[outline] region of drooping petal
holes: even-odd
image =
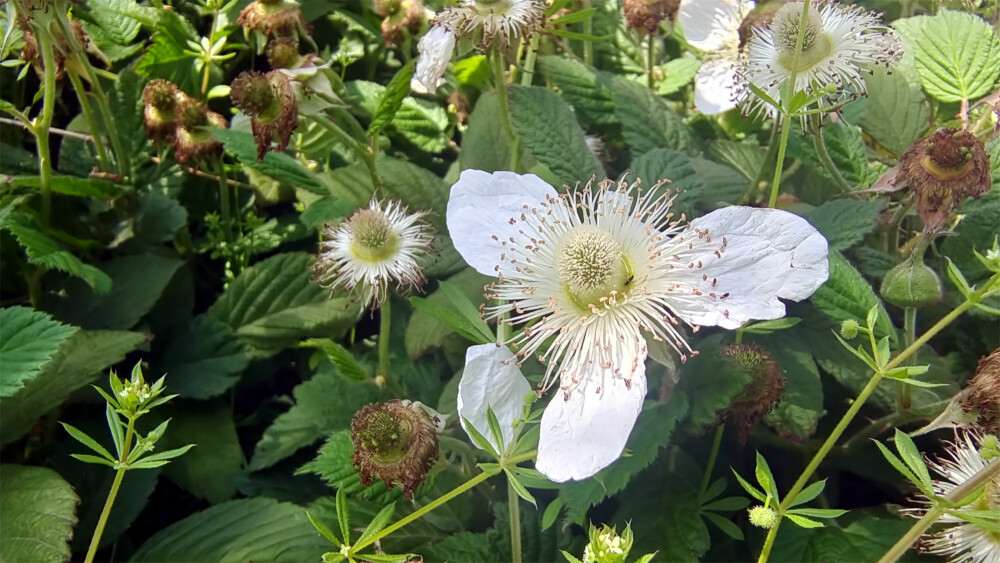
[[[682,27],[687,43],[705,52],[714,52],[722,50],[727,46],[739,41],[738,31],[742,18],[754,8],[754,0],[682,0],[678,15],[678,20]]]
[[[411,89],[418,93],[433,93],[444,82],[442,78],[452,57],[456,41],[455,34],[443,26],[433,26],[420,40],[418,44],[418,58],[411,83]]]
[[[738,106],[735,100],[737,82],[735,58],[722,58],[704,62],[695,75],[695,107],[701,112],[708,115],[713,115],[725,112]]]
[[[680,318],[691,324],[735,329],[748,320],[768,320],[785,316],[785,306],[779,298],[799,301],[812,295],[828,278],[828,245],[826,239],[802,217],[780,210],[733,206],[714,211],[691,222],[691,229],[674,239],[682,253],[693,241],[695,252],[684,257],[684,261],[696,266],[675,269],[673,278],[684,291],[669,300],[670,307]]]
[[[513,437],[513,421],[523,416],[524,397],[531,392],[531,386],[517,366],[515,356],[507,347],[494,344],[470,346],[467,350],[465,367],[458,388],[457,408],[461,423],[466,430],[466,419],[482,435],[502,451],[508,446]],[[492,409],[498,420],[504,444],[496,444],[490,432],[487,413],[488,407]]]
[[[533,174],[519,175],[512,172],[501,171],[492,173],[476,170],[465,170],[451,189],[446,215],[447,226],[455,247],[469,265],[484,275],[496,277],[504,266],[510,268],[509,263],[501,261],[502,247],[500,241],[518,235],[516,228],[510,224],[510,219],[518,217],[528,208],[537,208],[550,197],[554,197],[558,194],[551,186]]]
[[[619,458],[640,412],[647,389],[643,356],[638,363],[638,367],[628,384],[623,377],[612,375],[611,370],[603,370],[603,378],[600,373],[581,375],[589,383],[565,395],[558,391],[545,410],[541,419],[540,436],[536,468],[553,482],[584,479],[593,475]]]

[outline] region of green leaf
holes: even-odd
[[[536,58],[536,69],[557,86],[561,94],[585,121],[601,124],[616,123],[615,108],[610,87],[610,74],[595,70],[577,60],[561,56],[546,55]],[[463,152],[465,147],[463,141]]]
[[[0,445],[9,443],[27,432],[39,417],[59,405],[75,391],[91,383],[102,370],[119,361],[129,352],[146,340],[142,333],[118,331],[89,331],[79,330],[64,342],[50,361],[43,366],[39,374],[11,397],[0,399]]]
[[[393,121],[395,116],[401,107],[404,99],[410,91],[410,82],[413,76],[415,61],[410,61],[395,74],[385,89],[379,102],[367,132],[369,136],[374,136]]]
[[[955,228],[956,236],[943,237],[940,247],[942,254],[950,258],[968,278],[971,282],[980,283],[989,277],[990,273],[975,257],[974,251],[977,247],[981,251],[988,249],[997,233],[997,226],[1000,222],[1000,190],[993,189],[980,200],[969,200],[958,209],[957,213],[962,215],[962,219]],[[1000,141],[991,148],[991,170],[995,173],[1000,172]],[[1000,186],[1000,180],[994,179],[994,187]]]
[[[442,105],[409,96],[405,96],[391,123],[382,130],[405,140],[426,152],[434,154],[444,151],[447,147],[450,137],[446,134],[449,124],[448,116]],[[351,109],[352,113],[363,119],[372,119],[379,109],[379,105],[384,96],[385,87],[372,82],[357,80],[344,83],[349,98],[354,104]]]
[[[345,493],[342,489],[338,489],[336,496],[336,507],[338,524],[339,524],[341,532],[341,537],[344,539],[345,543],[351,543],[350,536],[350,529],[349,510]]]
[[[294,158],[282,152],[268,151],[262,161],[258,161],[257,147],[253,137],[250,133],[228,129],[213,128],[212,133],[225,147],[226,151],[233,155],[244,165],[278,181],[283,182],[319,195],[329,195],[329,189],[323,185],[318,176],[306,168]]]
[[[111,455],[106,449],[85,433],[73,426],[66,423],[59,422],[72,437],[98,454],[108,461],[113,462],[117,461],[117,458]]]
[[[395,510],[395,503],[391,503],[383,508],[371,521],[362,533],[358,540],[355,544],[365,543],[369,539],[386,527],[392,520]]]
[[[37,223],[33,217],[21,212],[13,212],[8,214],[0,224],[0,228],[7,230],[13,235],[24,249],[30,263],[61,271],[84,280],[96,293],[107,293],[111,288],[111,280],[106,274],[95,267],[84,263],[71,253],[61,248]]]
[[[131,178],[137,163],[146,157],[150,142],[145,132],[144,126],[142,93],[145,81],[131,68],[124,68],[119,71],[113,94],[111,111],[116,133],[122,145],[122,159],[127,175]],[[100,0],[110,5],[105,13],[103,6],[97,10],[105,14],[114,13],[116,9],[141,8],[129,0]],[[147,10],[152,11],[148,6]]]
[[[68,541],[73,535],[73,530],[77,521],[75,510],[79,500],[72,487],[53,470],[47,468],[5,464],[0,467],[3,482],[0,491],[0,558],[4,561],[60,562],[70,560],[71,552]]]
[[[893,516],[886,518],[878,518],[868,514],[852,514],[844,516],[843,520],[853,519],[850,524],[840,521],[841,526],[830,526],[819,529],[804,529],[794,526],[782,526],[774,545],[772,561],[821,561],[825,563],[854,563],[871,560],[886,552],[910,527],[913,522]]]
[[[678,91],[692,82],[698,70],[701,66],[701,62],[695,58],[691,57],[679,57],[671,60],[661,67],[663,72],[664,78],[656,83],[657,93],[661,95],[669,95]]]
[[[185,329],[172,339],[160,361],[155,364],[160,372],[166,373],[170,391],[187,398],[205,399],[219,395],[234,385],[250,362],[248,346],[240,339],[229,325],[207,314],[203,314],[194,318]]]
[[[361,499],[370,500],[378,504],[386,504],[397,500],[402,497],[402,493],[398,488],[390,490],[381,480],[376,480],[369,486],[362,485],[360,478],[353,464],[354,447],[348,430],[338,430],[332,434],[320,449],[316,458],[301,467],[295,474],[313,473],[317,475],[331,487]]]
[[[784,318],[772,320],[748,323],[741,328],[742,332],[749,334],[765,335],[770,334],[791,328],[800,323],[802,319],[795,317],[782,317]]]
[[[749,500],[744,497],[726,497],[701,506],[701,510],[709,510],[730,512],[746,508],[749,504]]]
[[[525,148],[540,162],[548,167],[562,183],[571,186],[579,182],[586,182],[595,176],[603,178],[603,167],[588,147],[583,133],[570,107],[557,94],[545,88],[537,87],[511,86],[510,91],[510,108],[512,125]]]
[[[691,135],[679,116],[668,107],[665,101],[643,85],[628,80],[622,77],[614,77],[611,86],[616,115],[623,128],[623,134],[634,159],[657,148],[668,148],[684,151],[692,145]]]
[[[856,269],[838,252],[832,250],[829,254],[829,280],[817,290],[810,299],[815,306],[837,323],[850,319],[857,321],[864,319],[871,308],[877,306],[880,313],[876,327],[876,336],[880,338],[889,335],[894,337],[895,333],[888,316],[881,301]]]
[[[826,479],[823,480],[812,483],[799,492],[799,494],[795,496],[789,506],[793,507],[801,505],[811,501],[820,495],[826,486]]]
[[[306,514],[312,525],[327,539],[336,546],[340,547],[344,542],[336,536],[330,529],[316,518],[309,512],[307,510]]]
[[[875,228],[878,215],[883,205],[883,201],[877,200],[836,199],[827,202],[805,213],[804,217],[826,237],[830,248],[837,250],[844,250],[858,243]]]
[[[978,16],[967,12],[943,9],[935,16],[919,16],[895,21],[893,25],[904,41],[906,53],[912,53],[925,90],[933,97],[944,102],[958,102],[962,100],[973,100],[992,91],[1000,71],[1000,41],[989,24]]]
[[[475,533],[464,531],[447,535],[440,541],[430,546],[426,553],[428,561],[451,561],[455,562],[466,561],[489,561],[497,556],[495,548],[492,544],[494,536],[488,533]]]
[[[271,466],[302,448],[337,430],[348,428],[356,410],[367,404],[378,401],[382,396],[380,391],[374,384],[352,382],[339,375],[327,370],[320,370],[309,380],[294,388],[295,405],[285,413],[279,415],[265,431],[263,436],[257,444],[249,467],[254,471]]]
[[[817,528],[824,527],[824,524],[808,518],[790,513],[787,513],[783,516],[795,524],[803,528]]]
[[[777,501],[780,501],[776,483],[772,473],[764,457],[758,452],[756,452],[756,459],[755,474],[757,481],[763,490],[769,493],[771,497]]]
[[[406,327],[405,336],[405,344],[407,355],[411,360],[416,360],[430,348],[443,346],[450,335],[454,334],[455,330],[447,320],[439,320],[435,314],[455,301],[450,292],[435,290],[422,299],[428,304],[436,307],[435,312],[426,312],[416,308]],[[484,287],[493,280],[470,268],[466,268],[446,280],[452,291],[459,291],[470,303],[481,303],[483,299]],[[463,330],[468,330],[470,334],[479,334],[479,330],[462,322]],[[459,322],[457,318],[450,319]],[[482,319],[476,319],[482,324]]]
[[[497,450],[496,446],[481,433],[476,428],[467,418],[462,417],[464,423],[463,428],[476,446],[485,451],[495,458],[499,458],[500,454]],[[486,464],[479,464],[484,471],[488,471]],[[494,464],[488,464],[491,466]]]
[[[709,148],[709,154],[715,159],[739,172],[744,179],[748,181],[757,177],[758,172],[765,164],[766,153],[755,143],[736,142],[724,139],[717,139]]]
[[[80,197],[89,197],[101,199],[112,199],[121,195],[125,191],[125,187],[106,180],[95,178],[82,178],[75,176],[68,176],[56,175],[51,178],[50,187],[53,192],[65,195]],[[11,187],[23,187],[41,189],[41,178],[37,175],[27,177],[15,177],[10,179],[7,185]]]
[[[369,376],[368,371],[363,364],[359,362],[351,352],[341,345],[330,340],[326,339],[309,340],[306,344],[313,346],[321,350],[342,375],[354,381],[365,381]]]
[[[0,377],[0,397],[11,397],[38,375],[42,368],[57,351],[62,343],[77,331],[76,327],[68,326],[55,321],[45,313],[25,307],[11,307],[0,310],[0,363],[3,367]]]
[[[894,440],[896,448],[904,462],[919,479],[925,490],[933,490],[933,484],[926,465],[923,458],[912,439],[905,433],[896,428],[894,436]]]
[[[495,92],[489,91],[480,96],[469,118],[468,126],[462,137],[461,151],[459,155],[459,162],[461,169],[473,169],[491,172],[509,169],[511,161],[509,144],[502,127],[497,126],[501,119],[498,99]]]
[[[734,523],[730,520],[712,512],[702,512],[701,515],[711,522],[723,532],[730,537],[739,541],[743,541],[744,537],[742,530]]]
[[[564,505],[564,501],[561,497],[557,497],[548,504],[543,514],[541,523],[543,532],[553,525],[560,514]]]
[[[633,160],[631,168],[635,172],[634,179],[642,179],[642,185],[650,189],[660,180],[668,180],[660,188],[661,192],[669,191],[677,194],[673,201],[672,210],[675,214],[685,213],[692,216],[699,211],[709,211],[717,208],[720,202],[736,202],[746,189],[746,181],[730,168],[703,158],[693,158],[682,152],[672,149],[656,148]]]
[[[159,19],[153,39],[153,44],[142,57],[135,70],[142,75],[164,78],[174,82],[184,91],[193,92],[196,88],[194,75],[191,71],[190,56],[185,52],[189,40],[197,43],[199,36],[191,23],[176,11],[170,10],[158,10]]]
[[[87,329],[103,329],[124,330],[134,327],[143,316],[151,310],[183,262],[177,258],[152,254],[117,256],[101,265],[101,269],[112,282],[110,291],[99,295],[80,284],[69,285],[63,298],[54,297],[46,303],[47,308],[57,317]]]
[[[788,514],[794,514],[818,518],[838,518],[849,511],[839,509],[802,508],[801,508],[788,510]]]
[[[864,76],[869,95],[867,99],[867,108],[859,123],[862,129],[884,147],[896,155],[901,155],[912,142],[921,137],[930,125],[930,108],[920,87],[919,80],[915,81],[910,78],[910,74],[899,69],[893,71],[879,67]]]
[[[194,514],[161,530],[146,541],[132,557],[134,562],[249,561],[297,562],[318,560],[331,545],[314,528],[302,507],[265,498],[254,498],[229,501]]]
[[[733,472],[739,483],[744,489],[749,494],[758,500],[762,502],[766,501],[766,495],[743,478],[733,469]]]
[[[721,335],[715,335],[702,341],[699,345],[699,355],[692,357],[682,366],[680,380],[677,385],[677,389],[683,389],[690,398],[690,414],[688,418],[690,424],[699,429],[704,428],[716,422],[719,413],[730,406],[732,399],[740,394],[750,381],[750,374],[745,370],[736,368],[734,363],[722,356]],[[713,373],[715,377],[701,377],[705,373]]]
[[[484,337],[478,323],[474,324],[460,314],[448,308],[436,304],[427,299],[418,297],[410,297],[410,302],[417,312],[427,315],[476,344],[482,344],[494,341],[492,334],[489,338]]]
[[[513,488],[517,495],[522,499],[530,503],[537,509],[537,502],[524,485],[524,484],[519,481],[516,475],[511,471],[505,469],[508,479],[508,485]]]
[[[345,297],[330,298],[329,291],[310,281],[310,267],[314,259],[305,253],[284,253],[266,259],[243,271],[230,285],[209,310],[210,315],[227,324],[248,344],[262,354],[272,353],[301,339],[313,336],[325,336],[352,325],[359,315],[356,306],[349,306],[349,299]]]
[[[876,445],[879,449],[887,461],[898,471],[912,483],[919,488],[923,488],[922,480],[915,475],[898,457],[892,453],[883,445],[880,442],[876,441]]]
[[[325,196],[310,203],[300,217],[300,221],[308,227],[312,228],[316,228],[328,222],[334,223],[338,220],[348,216],[355,209],[356,205],[352,202],[346,201],[330,196]]]

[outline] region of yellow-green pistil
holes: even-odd
[[[374,263],[385,261],[392,257],[398,250],[400,243],[399,236],[394,232],[388,219],[380,212],[369,209],[363,209],[354,214],[349,221],[351,237],[351,250],[355,257],[363,261]]]
[[[794,64],[794,56],[802,11],[802,3],[794,2],[783,6],[775,15],[771,25],[774,43],[779,55],[778,62],[785,68],[799,72],[807,71],[829,55],[833,47],[829,35],[823,31],[822,22],[819,14],[814,8],[810,7],[807,19],[804,23],[805,27],[802,50],[797,65]]]
[[[583,225],[574,228],[564,235],[557,246],[555,254],[555,264],[559,279],[575,306],[582,312],[589,313],[592,307],[601,305],[602,299],[610,297],[617,293],[624,293],[633,278],[633,269],[621,246],[611,233],[595,226]]]

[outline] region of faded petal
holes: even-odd
[[[702,295],[688,295],[670,300],[671,309],[682,319],[691,324],[736,329],[748,320],[765,320],[781,318],[785,315],[785,306],[779,298],[799,301],[812,295],[828,278],[828,241],[803,218],[782,210],[732,206],[717,210],[692,221],[690,233],[706,230],[714,244],[702,246],[704,251],[689,258],[694,263],[701,263],[701,268],[677,269],[675,278],[686,287],[700,288]],[[715,252],[725,238],[726,248],[719,255]],[[714,286],[708,287],[712,280],[718,280]],[[714,294],[725,298],[710,297]]]
[[[687,43],[703,51],[714,52],[722,50],[729,44],[733,44],[734,38],[737,44],[739,40],[738,29],[744,15],[754,8],[754,0],[682,0],[678,15],[678,20],[682,27]]]
[[[411,89],[418,93],[433,93],[444,81],[442,77],[452,57],[456,41],[456,35],[443,26],[433,26],[420,40],[418,44],[418,58],[411,83]]]
[[[540,436],[536,468],[553,482],[585,479],[595,474],[619,458],[641,410],[647,387],[643,355],[638,362],[638,368],[627,385],[624,378],[607,370],[602,373],[582,374],[581,379],[590,383],[569,393],[568,397],[558,391],[545,410],[541,419]]]
[[[507,347],[494,344],[485,344],[468,347],[465,366],[458,388],[457,408],[462,426],[466,428],[466,419],[481,434],[502,452],[509,445],[513,438],[513,421],[523,417],[524,397],[532,391],[531,386],[516,364],[516,357]],[[491,407],[499,422],[504,443],[499,445],[494,442],[489,428],[487,412]]]
[[[505,171],[490,173],[477,170],[465,170],[451,189],[446,215],[447,226],[455,247],[469,265],[482,274],[496,278],[501,267],[502,241],[518,233],[510,224],[508,220],[520,216],[525,206],[537,207],[551,197],[556,197],[557,193],[550,185],[533,174],[521,175]],[[509,262],[502,263],[510,268]]]
[[[736,59],[724,58],[704,62],[695,76],[695,107],[701,112],[708,115],[720,114],[738,106],[735,100],[737,82],[736,67]]]

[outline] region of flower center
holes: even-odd
[[[575,305],[583,311],[589,312],[590,307],[601,303],[601,299],[611,296],[613,292],[625,290],[632,275],[632,269],[620,246],[611,233],[588,224],[574,228],[564,235],[557,245],[555,255],[555,265],[560,282],[565,286]]]
[[[388,259],[399,249],[399,237],[392,229],[389,221],[384,214],[372,209],[364,209],[356,213],[351,217],[349,226],[351,235],[351,249],[354,255],[361,260],[371,262],[380,262]]]
[[[778,52],[778,61],[783,67],[798,72],[807,71],[829,55],[832,50],[832,43],[828,34],[824,31],[822,21],[817,10],[811,6],[803,23],[802,12],[803,5],[800,1],[783,5],[775,14],[771,26],[771,30],[774,44]],[[800,28],[800,23],[805,26],[802,49],[797,65],[794,64],[796,44]]]

